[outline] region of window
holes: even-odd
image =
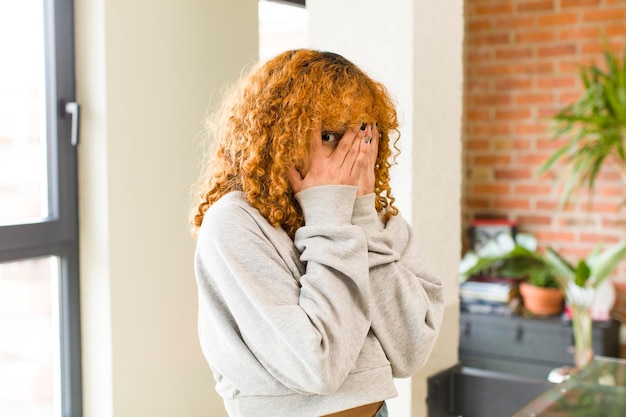
[[[78,270],[78,237],[76,143],[78,108],[74,101],[73,0],[21,0],[0,2],[0,180],[0,416],[78,416],[82,415]]]
[[[304,0],[281,1],[269,0],[259,0],[259,60],[263,62],[288,49],[304,48],[308,47],[308,12],[305,8],[304,4]]]

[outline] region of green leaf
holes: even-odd
[[[580,287],[585,287],[586,284],[591,274],[591,270],[587,264],[584,260],[580,260],[577,266],[575,273],[575,278],[574,282]]]
[[[575,271],[572,265],[559,254],[550,247],[548,247],[545,254],[546,260],[549,265],[553,268],[558,279],[561,284],[564,290],[567,286],[567,282],[573,282],[576,276]]]
[[[592,271],[593,287],[597,287],[604,279],[610,275],[622,259],[626,254],[626,242],[621,242],[616,244],[594,257],[593,262],[590,266]]]

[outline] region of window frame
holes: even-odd
[[[79,280],[78,210],[77,148],[71,141],[72,118],[65,113],[65,103],[76,101],[74,50],[74,23],[73,0],[44,0],[44,15],[46,100],[47,162],[49,217],[26,223],[0,226],[0,263],[47,256],[55,256],[59,258],[58,310],[60,338],[60,355],[61,415],[65,417],[82,417],[82,389]]]

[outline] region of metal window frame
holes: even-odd
[[[279,3],[283,3],[294,6],[306,7],[306,0],[269,0],[267,1],[271,1]]]
[[[65,102],[75,102],[74,25],[73,0],[44,0],[44,11],[47,125],[49,217],[36,222],[14,225],[0,226],[0,263],[47,256],[57,256],[60,260],[59,283],[59,299],[61,394],[61,415],[65,417],[82,417],[81,343],[80,328],[79,271],[78,236],[77,150],[70,138],[72,119],[65,114]]]

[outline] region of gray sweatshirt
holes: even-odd
[[[320,186],[305,190],[295,195],[304,213],[305,225],[298,230],[293,241],[281,228],[274,227],[237,192],[229,193],[212,205],[205,215],[198,237],[195,262],[199,299],[199,336],[202,349],[216,379],[216,389],[231,417],[315,417],[397,396],[393,377],[409,377],[422,367],[431,351],[441,325],[443,309],[443,292],[441,282],[432,272],[418,247],[410,227],[400,216],[394,216],[385,224],[375,210],[373,194],[356,198],[356,186]]]

